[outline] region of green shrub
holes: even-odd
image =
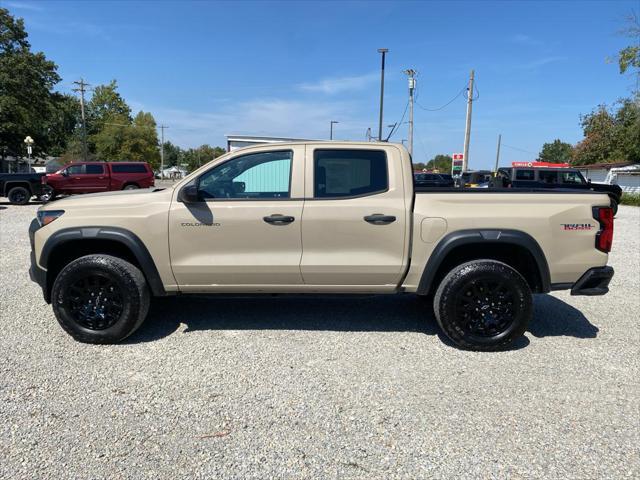
[[[640,206],[640,193],[623,193],[622,198],[620,203],[622,204],[636,206]]]

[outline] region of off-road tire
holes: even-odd
[[[31,197],[31,194],[27,188],[19,186],[10,188],[7,197],[10,203],[16,205],[26,205],[29,201]]]
[[[76,340],[83,343],[106,344],[117,343],[132,334],[143,322],[147,315],[150,303],[150,293],[144,276],[138,268],[125,260],[108,255],[95,254],[81,257],[71,262],[63,268],[54,281],[52,292],[52,304],[55,315],[62,328]],[[100,282],[110,282],[117,290],[117,300],[111,302],[108,298],[105,304],[117,309],[119,313],[111,316],[115,320],[106,328],[88,328],[78,316],[77,305],[85,303],[75,300],[80,297],[77,286],[88,278],[98,278]],[[93,286],[93,289],[102,288]],[[92,304],[96,305],[96,299]],[[114,306],[119,304],[120,308]]]
[[[441,282],[434,297],[434,309],[436,320],[446,336],[458,346],[465,349],[482,351],[499,350],[506,348],[515,340],[521,337],[525,332],[533,312],[532,294],[529,286],[521,274],[506,264],[495,260],[484,259],[464,263],[452,269]],[[490,326],[496,322],[507,322],[502,328],[489,327],[480,334],[472,325],[485,325],[483,312],[491,318]],[[494,283],[500,286],[496,290],[490,289],[486,298],[480,289]],[[495,314],[492,299],[501,305],[495,308],[507,313]],[[477,315],[483,315],[479,323],[470,323],[468,318],[481,318]],[[470,300],[475,306],[470,307]]]
[[[618,202],[615,201],[615,199],[611,199],[611,201],[610,205],[613,211],[614,218],[616,214],[617,216],[618,208]]]

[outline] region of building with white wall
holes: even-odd
[[[233,151],[237,149],[260,144],[289,142],[304,141],[315,141],[311,139],[266,136],[246,135],[227,134],[229,135],[225,135],[227,139],[227,151]]]

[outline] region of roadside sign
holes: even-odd
[[[570,164],[566,163],[539,162],[533,162],[517,161],[512,163],[512,167],[538,168],[570,168]]]
[[[452,162],[452,174],[454,174],[462,171],[464,157],[463,153],[453,153],[452,156],[453,161]]]

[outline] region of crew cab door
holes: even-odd
[[[197,189],[198,201],[186,203],[179,200],[177,188],[169,214],[169,244],[172,269],[181,291],[238,291],[238,286],[248,286],[253,291],[260,291],[262,287],[303,284],[299,266],[302,252],[301,233],[301,219],[304,200],[304,145],[279,149],[272,146],[254,149],[249,153],[242,153],[214,165],[191,182]]]
[[[332,148],[320,145],[308,145],[306,157],[306,198],[302,221],[302,239],[303,249],[301,269],[305,285],[316,285],[385,286],[392,290],[399,283],[405,267],[408,247],[407,230],[409,206],[406,199],[400,150],[395,146]],[[405,175],[412,182],[412,174],[408,164]]]

